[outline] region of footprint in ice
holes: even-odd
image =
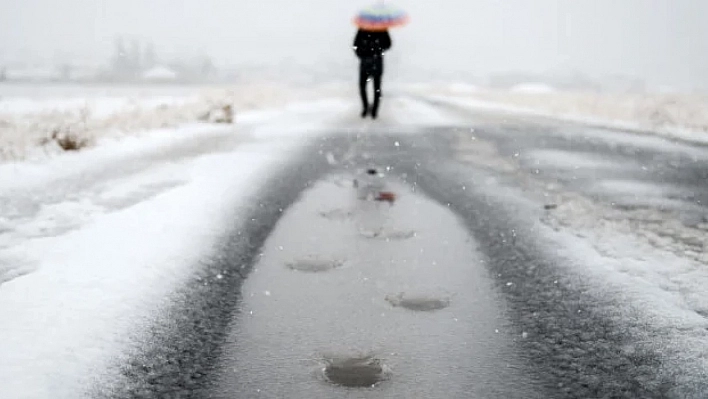
[[[371,356],[355,357],[335,357],[323,359],[326,364],[323,370],[324,375],[327,381],[333,384],[346,387],[359,388],[372,387],[388,378],[389,369],[381,360]]]
[[[302,272],[316,273],[329,271],[343,266],[344,262],[340,260],[324,259],[304,259],[288,263],[286,265],[289,269]]]
[[[416,232],[412,230],[386,230],[382,229],[380,230],[360,230],[360,235],[366,238],[373,239],[378,239],[391,241],[404,240],[412,238],[416,236]]]
[[[349,210],[343,209],[332,209],[332,210],[320,212],[320,216],[330,220],[347,220],[353,218],[353,212]]]
[[[414,311],[428,312],[443,309],[450,305],[450,297],[439,297],[433,296],[400,293],[396,295],[387,295],[385,298],[393,307],[400,307]]]

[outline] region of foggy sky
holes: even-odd
[[[410,26],[393,31],[394,47],[390,54],[391,72],[409,66],[436,71],[470,71],[481,76],[497,71],[560,71],[576,69],[592,75],[623,74],[641,77],[656,85],[672,85],[687,89],[708,87],[708,0],[397,0],[395,4],[409,11],[412,17]],[[354,32],[351,19],[356,10],[373,0],[14,0],[0,0],[0,60],[33,57],[49,61],[70,59],[101,61],[112,52],[114,36],[121,34],[153,41],[160,52],[208,54],[220,64],[276,63],[340,65],[354,60],[350,47]]]

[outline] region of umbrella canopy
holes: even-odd
[[[390,28],[401,26],[406,24],[409,19],[406,12],[398,8],[394,7],[382,2],[368,7],[360,11],[355,18],[354,22],[359,28],[370,31],[384,31]]]

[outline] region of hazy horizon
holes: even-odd
[[[708,28],[703,20],[708,14],[708,2],[700,0],[561,0],[449,1],[401,0],[394,3],[411,13],[411,25],[392,32],[394,46],[389,55],[388,73],[409,70],[425,70],[451,73],[462,71],[482,76],[505,71],[535,72],[578,71],[593,76],[618,74],[641,78],[655,86],[673,86],[683,89],[708,89]],[[350,47],[354,32],[351,18],[357,9],[372,1],[302,0],[298,2],[275,0],[240,2],[221,0],[65,0],[61,2],[46,0],[27,0],[20,2],[0,0],[0,65],[4,59],[30,58],[47,61],[103,62],[112,53],[114,39],[118,34],[153,42],[161,53],[207,54],[219,64],[310,65],[348,65],[355,62]]]

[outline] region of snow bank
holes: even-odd
[[[191,122],[228,122],[226,106],[238,115],[240,111],[268,107],[279,107],[296,100],[302,101],[314,98],[318,95],[336,95],[338,89],[326,88],[318,92],[279,85],[258,83],[231,87],[184,87],[179,90],[169,89],[167,94],[154,90],[145,91],[139,87],[114,94],[103,95],[90,88],[67,87],[63,90],[51,91],[48,96],[33,86],[9,89],[9,96],[0,89],[0,162],[44,159],[64,152],[67,148],[61,140],[76,142],[78,147],[92,146],[104,140],[142,134],[150,130],[174,127]]]
[[[257,146],[248,146],[239,151],[226,155],[212,156],[184,169],[182,176],[195,176],[154,198],[124,210],[102,216],[85,228],[56,238],[32,240],[15,247],[14,252],[36,257],[37,270],[19,279],[6,282],[0,292],[0,318],[5,321],[0,325],[0,349],[4,359],[0,366],[4,397],[45,398],[71,398],[82,397],[81,391],[91,386],[96,370],[104,370],[120,348],[130,347],[130,337],[148,316],[148,309],[157,306],[170,289],[187,277],[192,266],[213,243],[223,229],[224,214],[247,192],[251,192],[264,168],[278,162],[278,157],[287,153]]]

